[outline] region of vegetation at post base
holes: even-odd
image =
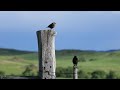
[[[120,78],[116,73],[115,71],[109,71],[108,73],[102,70],[96,70],[92,72],[86,72],[82,70],[79,70],[78,73],[78,79],[120,79]],[[73,76],[73,73],[71,72],[72,70],[70,67],[66,68],[67,69],[60,67],[58,69],[57,67],[56,75],[57,77],[66,78],[71,78],[72,80]]]
[[[59,78],[73,78],[73,66],[72,59],[75,55],[77,56],[79,60],[78,65],[78,78],[83,79],[85,78],[90,79],[120,79],[120,50],[115,50],[101,51],[83,50],[69,50],[65,49],[67,50],[56,50],[56,62],[57,66],[56,71],[56,76]],[[0,48],[0,71],[4,72],[4,75],[2,72],[0,76],[9,76],[9,75],[14,76],[37,76],[38,74],[38,53],[33,51],[26,51],[11,49]]]

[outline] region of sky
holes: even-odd
[[[41,30],[46,30],[48,25],[53,22],[56,22],[56,26],[54,29],[57,33],[55,40],[55,46],[56,50],[66,49],[70,49],[89,50],[103,50],[120,49],[120,11],[0,11],[0,48],[10,48],[22,50],[36,51],[38,50],[37,41],[36,31]]]

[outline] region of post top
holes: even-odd
[[[37,30],[40,31],[56,31],[53,29],[48,29],[46,30]]]
[[[46,32],[50,32],[54,34],[52,35],[57,35],[57,32],[55,30],[49,29],[47,30],[39,30],[35,33]]]

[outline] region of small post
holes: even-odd
[[[73,79],[78,79],[78,70],[77,66],[73,66]]]
[[[53,30],[40,30],[35,33],[37,33],[38,45],[38,50],[39,64],[39,75],[40,79],[55,79],[56,77],[55,73],[56,69],[56,65],[55,50],[55,38],[56,32]]]
[[[72,61],[73,63],[73,79],[78,79],[78,70],[77,63],[78,65],[78,60],[77,56],[74,56]]]

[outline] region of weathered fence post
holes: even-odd
[[[78,70],[77,66],[73,66],[73,79],[78,79]]]
[[[72,60],[73,64],[73,79],[78,79],[78,70],[77,63],[78,65],[78,60],[77,56],[74,56]]]
[[[55,38],[56,32],[53,30],[40,30],[35,33],[37,33],[38,45],[38,49],[39,63],[39,73],[40,79],[55,79],[56,77],[55,70],[56,72],[56,64],[55,49]]]

